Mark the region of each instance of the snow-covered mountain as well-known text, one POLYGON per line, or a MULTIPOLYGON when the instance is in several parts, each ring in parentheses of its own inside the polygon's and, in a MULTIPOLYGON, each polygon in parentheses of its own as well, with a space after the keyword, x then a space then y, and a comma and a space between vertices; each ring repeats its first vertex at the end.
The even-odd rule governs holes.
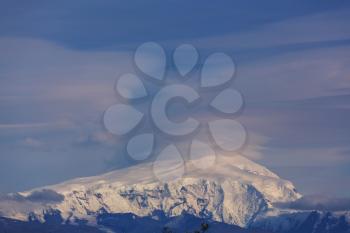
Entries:
POLYGON ((8 195, 0 200, 0 212, 3 217, 25 221, 30 220, 37 220, 44 222, 48 214, 58 213, 63 220, 71 223, 85 221, 93 225, 98 223, 98 218, 101 214, 130 213, 140 217, 158 217, 154 214, 161 212, 167 217, 179 216, 185 213, 196 217, 238 226, 245 228, 266 229, 276 232, 280 230, 287 231, 292 228, 298 223, 305 221, 310 213, 288 211, 284 213, 272 204, 278 202, 291 202, 301 197, 291 182, 282 179, 268 169, 241 156, 220 156, 212 168, 204 170, 199 169, 192 165, 197 161, 186 163, 186 175, 181 179, 174 180, 164 183, 157 180, 153 174, 152 164, 144 164, 111 172, 98 176, 76 179, 56 185, 44 187, 20 193, 8 195), (283 216, 277 221, 275 216, 283 216))
POLYGON ((255 222, 250 226, 250 229, 263 229, 272 232, 305 233, 350 233, 349 212, 339 212, 317 211, 310 211, 280 210, 276 209, 268 212, 263 215, 257 218, 255 222))

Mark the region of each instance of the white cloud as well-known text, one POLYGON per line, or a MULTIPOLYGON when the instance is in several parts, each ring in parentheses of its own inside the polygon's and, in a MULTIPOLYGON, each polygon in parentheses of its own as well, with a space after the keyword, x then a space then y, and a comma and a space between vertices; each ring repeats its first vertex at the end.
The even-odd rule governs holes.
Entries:
POLYGON ((338 198, 330 197, 322 195, 307 195, 295 201, 286 203, 277 203, 277 207, 278 206, 282 208, 286 208, 302 210, 311 210, 332 211, 346 211, 350 209, 350 198, 338 198))

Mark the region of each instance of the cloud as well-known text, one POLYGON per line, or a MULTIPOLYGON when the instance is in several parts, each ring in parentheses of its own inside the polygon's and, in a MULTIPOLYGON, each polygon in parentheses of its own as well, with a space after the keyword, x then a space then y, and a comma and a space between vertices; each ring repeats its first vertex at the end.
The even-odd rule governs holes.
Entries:
POLYGON ((252 101, 261 102, 266 101, 299 100, 334 95, 334 90, 339 88, 350 87, 350 81, 348 77, 350 72, 350 68, 346 65, 349 59, 350 45, 324 48, 317 48, 281 53, 277 55, 241 63, 239 73, 234 83, 244 94, 246 102, 252 101))
POLYGON ((64 200, 64 196, 63 195, 58 193, 53 190, 47 189, 44 189, 40 190, 31 192, 28 196, 21 195, 20 193, 14 193, 0 196, 0 202, 3 201, 10 201, 23 202, 28 201, 36 203, 58 203, 63 201, 64 200))
POLYGON ((8 124, 0 124, 0 129, 16 129, 33 128, 40 128, 49 126, 51 124, 44 122, 46 123, 24 123, 8 124))
POLYGON ((52 190, 48 189, 43 189, 39 191, 34 191, 29 195, 25 198, 28 200, 34 202, 44 202, 49 203, 54 202, 61 202, 64 200, 64 196, 52 190))
POLYGON ((238 49, 250 49, 274 47, 306 43, 325 42, 350 39, 350 33, 347 29, 350 18, 349 9, 343 9, 345 10, 340 10, 317 13, 311 15, 301 16, 275 22, 263 24, 256 28, 250 30, 246 30, 238 33, 202 38, 198 38, 191 42, 198 47, 205 48, 213 48, 214 45, 221 48, 238 49))
MULTIPOLYGON (((14 110, 18 110, 26 105, 35 103, 39 107, 44 107, 52 110, 57 108, 56 112, 64 113, 72 111, 76 113, 84 107, 84 111, 88 107, 95 111, 96 108, 103 109, 115 100, 115 95, 113 87, 116 78, 123 73, 132 71, 132 55, 129 51, 109 52, 105 51, 99 52, 84 52, 68 49, 53 43, 43 40, 39 40, 24 38, 8 38, 0 37, 0 62, 2 66, 0 84, 0 90, 2 94, 0 97, 0 106, 2 105, 11 107, 16 106, 14 110)), ((32 114, 36 111, 34 108, 28 113, 32 114)))
POLYGON ((337 198, 319 195, 308 195, 310 196, 305 196, 297 200, 292 202, 282 203, 276 203, 275 205, 281 208, 295 209, 300 210, 311 210, 332 211, 341 211, 350 210, 350 198, 337 198))
POLYGON ((0 124, 0 129, 4 132, 23 132, 24 130, 29 131, 42 131, 56 129, 71 129, 75 127, 76 127, 76 122, 70 121, 72 120, 61 118, 63 119, 57 120, 53 120, 50 122, 27 123, 18 123, 0 124))

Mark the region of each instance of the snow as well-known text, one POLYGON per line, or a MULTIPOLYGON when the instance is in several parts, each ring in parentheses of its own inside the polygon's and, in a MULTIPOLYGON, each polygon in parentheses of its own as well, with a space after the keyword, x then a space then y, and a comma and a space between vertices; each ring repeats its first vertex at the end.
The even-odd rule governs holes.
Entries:
POLYGON ((154 211, 161 210, 168 216, 178 216, 184 211, 198 217, 207 217, 217 221, 238 225, 244 227, 248 226, 260 216, 266 214, 268 209, 274 208, 272 203, 277 202, 292 201, 301 197, 291 182, 282 179, 266 168, 241 156, 234 155, 230 156, 217 156, 215 165, 204 170, 199 169, 190 162, 186 163, 186 175, 181 179, 174 180, 164 183, 157 180, 152 171, 152 164, 148 163, 114 171, 98 176, 74 179, 57 185, 43 187, 21 193, 24 197, 29 196, 32 192, 44 189, 50 189, 64 196, 64 201, 57 203, 33 203, 29 201, 12 201, 11 205, 6 201, 0 201, 0 212, 5 217, 27 220, 28 216, 34 214, 39 220, 43 220, 45 210, 56 209, 60 211, 63 218, 71 220, 75 218, 88 220, 92 225, 96 222, 95 218, 102 209, 110 213, 133 213, 139 216, 150 216, 154 211))

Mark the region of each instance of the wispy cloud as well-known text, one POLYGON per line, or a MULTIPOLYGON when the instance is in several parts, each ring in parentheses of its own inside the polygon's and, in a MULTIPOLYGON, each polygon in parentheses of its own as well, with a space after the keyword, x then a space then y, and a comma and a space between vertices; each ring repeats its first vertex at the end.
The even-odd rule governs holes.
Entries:
POLYGON ((0 129, 15 129, 32 128, 38 128, 47 127, 51 125, 50 123, 20 123, 18 124, 0 124, 0 129))
POLYGON ((350 210, 350 198, 338 198, 330 197, 322 195, 309 195, 301 198, 295 201, 286 203, 276 203, 277 206, 283 208, 302 210, 311 210, 332 211, 345 211, 350 210))
POLYGON ((350 33, 347 29, 350 18, 349 9, 345 9, 341 10, 331 11, 326 12, 316 13, 309 15, 296 17, 275 22, 268 22, 252 29, 241 31, 234 34, 229 34, 204 38, 198 38, 192 41, 191 42, 202 48, 211 48, 215 47, 231 49, 235 50, 265 48, 308 43, 337 41, 346 40, 350 40, 350 33))
POLYGON ((63 201, 64 200, 64 196, 50 189, 43 189, 41 190, 36 190, 32 192, 27 195, 26 196, 19 193, 13 193, 5 195, 0 195, 0 201, 14 201, 19 203, 29 201, 35 203, 37 202, 42 203, 58 203, 63 201))

